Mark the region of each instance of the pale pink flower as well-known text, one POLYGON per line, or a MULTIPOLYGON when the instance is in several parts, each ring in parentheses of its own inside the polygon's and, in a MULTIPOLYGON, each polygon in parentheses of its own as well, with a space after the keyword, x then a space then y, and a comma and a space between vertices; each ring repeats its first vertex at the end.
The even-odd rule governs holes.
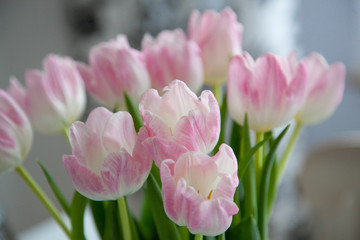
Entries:
POLYGON ((95 200, 114 200, 135 192, 141 187, 148 176, 152 164, 152 160, 144 150, 141 144, 142 138, 146 137, 146 133, 145 129, 139 131, 139 137, 136 133, 131 115, 127 112, 118 112, 114 114, 105 108, 100 107, 93 110, 90 114, 85 124, 81 122, 76 122, 71 126, 70 131, 69 138, 72 149, 72 155, 63 155, 63 162, 66 170, 71 180, 77 191, 89 198, 95 200))
POLYGON ((202 56, 205 78, 205 83, 212 85, 216 85, 224 83, 227 79, 228 69, 229 64, 233 56, 241 53, 242 49, 241 45, 242 43, 242 37, 243 27, 237 20, 236 14, 229 8, 226 8, 219 13, 215 11, 211 10, 206 11, 201 15, 199 11, 196 10, 191 13, 188 24, 188 34, 190 39, 195 41, 199 46, 202 52, 202 56))
POLYGON ((150 81, 143 54, 137 50, 130 47, 127 39, 125 35, 120 35, 115 39, 95 45, 90 51, 89 58, 89 67, 79 62, 78 67, 84 79, 87 90, 99 103, 111 109, 116 108, 125 111, 126 107, 124 96, 125 91, 136 105, 139 101, 140 97, 143 92, 150 87, 150 81))
POLYGON ((26 157, 30 149, 32 144, 33 134, 31 126, 29 121, 26 115, 21 108, 17 103, 8 93, 1 89, 0 90, 0 173, 10 171, 22 164, 23 161, 26 157))
POLYGON ((35 129, 42 132, 51 133, 62 131, 66 127, 81 117, 86 105, 86 97, 84 83, 76 67, 76 63, 69 57, 62 57, 51 54, 46 57, 43 63, 44 71, 36 70, 31 70, 27 71, 25 76, 26 82, 26 90, 19 84, 15 78, 11 78, 11 83, 8 91, 17 101, 25 111, 35 129))
POLYGON ((199 91, 203 83, 203 70, 200 50, 195 42, 187 40, 187 37, 181 29, 177 29, 172 31, 166 30, 162 31, 155 40, 148 34, 145 35, 142 41, 142 51, 145 56, 147 68, 152 82, 152 87, 158 90, 162 90, 166 86, 172 81, 176 79, 180 79, 185 82, 192 91, 197 92, 199 91))
POLYGON ((165 89, 161 97, 155 89, 150 89, 144 93, 140 101, 139 108, 144 125, 148 131, 149 137, 144 142, 158 167, 163 159, 170 158, 176 160, 180 154, 189 151, 200 151, 208 154, 214 147, 218 140, 220 129, 220 113, 219 106, 214 96, 211 91, 206 90, 202 92, 199 99, 182 81, 177 80, 172 82, 165 89))
POLYGON ((337 62, 329 66, 327 62, 323 57, 323 56, 317 53, 313 53, 304 59, 303 59, 307 72, 307 83, 306 87, 305 100, 296 116, 297 121, 302 124, 315 124, 323 121, 332 115, 335 110, 342 100, 345 84, 345 66, 341 63, 337 62))
POLYGON ((232 150, 229 146, 222 144, 218 153, 212 157, 200 152, 188 152, 181 155, 177 161, 170 159, 164 160, 161 165, 160 171, 162 186, 162 193, 165 211, 170 219, 180 226, 187 226, 190 232, 194 234, 201 234, 209 236, 214 236, 225 232, 230 225, 232 220, 232 216, 238 212, 238 207, 233 201, 234 194, 239 182, 237 175, 237 160, 232 150))
POLYGON ((242 55, 234 57, 229 68, 229 76, 227 88, 227 96, 229 112, 234 120, 239 124, 243 124, 245 115, 247 112, 250 128, 258 132, 265 132, 286 123, 292 119, 300 107, 304 97, 306 82, 306 71, 304 65, 293 60, 293 54, 288 58, 271 54, 266 54, 258 58, 255 62, 249 54, 245 52, 242 55))

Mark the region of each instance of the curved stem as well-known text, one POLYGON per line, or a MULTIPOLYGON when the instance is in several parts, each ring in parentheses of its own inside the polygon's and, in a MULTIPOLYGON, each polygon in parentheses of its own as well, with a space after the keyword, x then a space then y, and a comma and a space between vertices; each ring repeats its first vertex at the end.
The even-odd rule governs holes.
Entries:
POLYGON ((196 234, 194 240, 203 240, 203 235, 201 234, 196 234))
POLYGON ((71 148, 71 146, 69 136, 69 127, 67 124, 62 130, 62 132, 70 148, 71 148))
POLYGON ((302 125, 297 122, 294 130, 291 137, 288 145, 279 163, 277 178, 277 183, 280 183, 281 180, 285 169, 290 155, 293 149, 298 138, 300 132, 302 128, 302 125))
POLYGON ((213 86, 213 92, 216 99, 218 103, 220 108, 221 108, 222 104, 222 84, 216 84, 214 85, 213 86))
POLYGON ((63 230, 68 237, 71 238, 71 234, 69 230, 63 221, 60 214, 54 205, 51 201, 36 182, 26 169, 22 166, 17 166, 16 170, 23 179, 37 196, 39 199, 43 204, 54 219, 59 225, 63 230))
POLYGON ((122 229, 123 237, 124 237, 123 239, 131 240, 132 238, 131 233, 131 229, 130 224, 129 217, 126 204, 125 197, 122 197, 117 200, 118 203, 119 213, 122 229))

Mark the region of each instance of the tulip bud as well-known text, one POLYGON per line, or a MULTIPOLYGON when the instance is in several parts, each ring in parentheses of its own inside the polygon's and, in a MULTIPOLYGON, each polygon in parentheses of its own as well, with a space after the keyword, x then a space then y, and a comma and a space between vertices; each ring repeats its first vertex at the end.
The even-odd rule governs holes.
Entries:
POLYGON ((32 144, 33 134, 31 126, 29 121, 26 115, 21 108, 17 103, 8 93, 1 89, 0 90, 0 173, 10 171, 22 164, 28 153, 30 149, 32 144))
POLYGON ((142 50, 144 54, 148 71, 151 79, 152 87, 160 91, 172 81, 176 79, 180 79, 185 82, 190 89, 195 92, 199 91, 203 82, 203 73, 201 55, 200 49, 195 42, 187 40, 187 38, 181 29, 177 29, 173 31, 164 30, 154 39, 149 35, 145 35, 142 42, 142 50))
POLYGON ((246 113, 249 121, 249 127, 253 130, 259 132, 265 132, 282 125, 291 120, 299 109, 304 98, 306 82, 306 71, 303 63, 299 64, 290 57, 289 58, 268 54, 259 57, 255 62, 249 54, 245 52, 242 55, 234 57, 229 68, 229 77, 227 87, 227 99, 229 111, 233 119, 239 124, 243 124, 246 113))
POLYGON ((78 68, 84 80, 88 92, 100 103, 110 109, 115 109, 126 110, 126 105, 124 95, 125 91, 131 99, 136 105, 139 101, 140 97, 143 92, 150 87, 150 81, 143 54, 135 49, 131 48, 130 47, 125 35, 120 35, 115 39, 108 41, 110 42, 101 43, 95 46, 90 50, 89 59, 89 66, 79 63, 78 68))
POLYGON ((335 63, 329 66, 325 59, 319 53, 312 53, 302 61, 306 67, 307 73, 307 82, 305 95, 305 99, 299 111, 296 116, 297 121, 302 124, 314 124, 319 123, 331 116, 341 101, 343 96, 345 84, 345 66, 341 63, 335 63))
POLYGON ((241 53, 242 49, 241 45, 242 43, 242 37, 243 27, 237 20, 236 14, 229 8, 226 8, 219 13, 212 10, 205 11, 201 16, 200 11, 193 11, 189 17, 188 28, 188 32, 189 38, 198 44, 202 52, 203 68, 204 66, 205 83, 211 85, 218 85, 224 83, 227 79, 228 70, 229 64, 233 56, 241 53))
POLYGON ((9 92, 18 102, 28 115, 31 122, 35 129, 42 132, 49 133, 59 132, 76 120, 80 118, 86 106, 86 99, 84 83, 76 67, 76 63, 69 57, 62 57, 51 54, 44 61, 44 71, 36 70, 30 70, 26 72, 26 90, 13 78, 10 85, 9 92))

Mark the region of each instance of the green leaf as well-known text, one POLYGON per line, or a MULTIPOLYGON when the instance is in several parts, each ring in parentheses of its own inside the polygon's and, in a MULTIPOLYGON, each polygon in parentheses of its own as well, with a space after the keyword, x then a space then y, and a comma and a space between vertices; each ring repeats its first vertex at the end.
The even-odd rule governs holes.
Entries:
MULTIPOLYGON (((155 227, 151 211, 151 204, 149 198, 149 194, 144 194, 141 214, 140 221, 138 224, 140 230, 142 235, 143 239, 149 240, 155 238, 153 229, 155 228, 155 227)), ((144 188, 146 188, 147 187, 145 183, 144 188)))
POLYGON ((105 211, 104 202, 100 201, 89 200, 90 207, 92 211, 94 221, 97 228, 98 232, 100 236, 104 236, 105 226, 105 211))
POLYGON ((149 195, 149 200, 151 203, 151 208, 152 214, 158 235, 160 240, 180 240, 180 235, 176 226, 167 216, 164 209, 162 197, 160 188, 156 181, 154 177, 151 172, 147 180, 147 192, 145 193, 149 195))
POLYGON ((276 158, 276 156, 273 158, 275 158, 274 162, 271 168, 270 178, 268 194, 267 208, 267 212, 268 220, 271 216, 271 214, 274 201, 276 196, 277 184, 278 165, 276 158))
POLYGON ((136 130, 137 133, 142 125, 143 127, 142 121, 140 116, 139 111, 135 106, 130 98, 126 92, 124 92, 125 101, 128 112, 130 113, 132 117, 134 122, 134 126, 136 130))
POLYGON ((85 239, 84 232, 84 213, 87 202, 87 198, 86 198, 82 195, 76 191, 75 191, 72 202, 71 209, 71 214, 70 214, 72 229, 72 236, 73 240, 83 240, 85 239))
MULTIPOLYGON (((242 178, 244 190, 244 202, 243 204, 244 208, 243 212, 245 217, 252 216, 257 218, 257 199, 256 184, 255 167, 254 162, 252 156, 249 161, 247 169, 245 170, 244 177, 242 178)), ((249 152, 251 147, 250 132, 247 115, 245 115, 244 124, 242 128, 241 139, 241 145, 239 157, 239 165, 243 164, 243 160, 246 153, 249 152)), ((240 168, 237 170, 240 171, 240 168)))
POLYGON ((279 144, 282 139, 286 133, 289 127, 289 124, 279 135, 273 142, 270 147, 269 153, 267 154, 261 175, 261 179, 260 183, 258 203, 258 215, 259 213, 258 219, 259 231, 262 238, 263 239, 268 236, 267 215, 267 211, 269 183, 271 171, 273 165, 275 160, 274 155, 279 144))
POLYGON ((240 147, 241 143, 241 139, 242 127, 234 121, 232 121, 232 129, 231 134, 230 145, 232 148, 238 160, 239 160, 240 147))
POLYGON ((38 165, 40 166, 55 196, 65 212, 69 217, 70 215, 70 206, 67 200, 64 196, 60 189, 47 170, 44 166, 40 161, 41 160, 37 160, 38 165))
POLYGON ((261 240, 260 235, 257 226, 256 220, 254 217, 248 216, 250 217, 247 217, 237 225, 233 231, 229 232, 228 240, 229 239, 250 240, 261 240))
POLYGON ((266 136, 266 138, 265 138, 247 151, 245 155, 240 161, 238 175, 239 179, 242 179, 243 175, 252 159, 253 155, 257 152, 257 150, 265 144, 270 138, 270 136, 266 136))

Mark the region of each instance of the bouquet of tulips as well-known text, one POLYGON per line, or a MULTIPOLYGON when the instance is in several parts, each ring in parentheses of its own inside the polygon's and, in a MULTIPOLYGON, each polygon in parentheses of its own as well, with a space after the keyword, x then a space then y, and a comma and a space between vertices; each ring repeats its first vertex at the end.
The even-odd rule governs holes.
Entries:
POLYGON ((94 46, 90 51, 88 64, 77 62, 68 57, 49 55, 43 62, 44 71, 32 70, 25 73, 26 88, 13 78, 7 91, 0 89, 0 173, 16 170, 32 189, 70 239, 84 239, 84 210, 89 205, 101 239, 159 239, 163 240, 190 239, 268 239, 268 223, 277 189, 293 146, 302 126, 322 122, 333 113, 340 102, 344 91, 345 67, 340 63, 328 64, 320 54, 314 53, 299 61, 294 52, 288 56, 279 56, 268 53, 255 60, 241 48, 243 28, 229 7, 219 13, 214 11, 192 12, 189 19, 187 36, 181 29, 163 31, 155 38, 145 34, 141 51, 131 48, 125 35, 120 35, 115 39, 94 46), (76 190, 72 200, 66 199, 43 164, 39 164, 71 224, 65 224, 63 216, 22 165, 31 147, 34 129, 46 133, 63 133, 71 146, 72 153, 63 155, 62 162, 76 190), (142 204, 136 215, 127 205, 126 197, 141 189, 143 193, 142 204), (93 109, 85 122, 78 121, 86 106, 86 91, 103 106, 93 109), (293 118, 295 126, 285 152, 280 155, 277 149, 293 118), (197 95, 205 83, 209 88, 197 95))

